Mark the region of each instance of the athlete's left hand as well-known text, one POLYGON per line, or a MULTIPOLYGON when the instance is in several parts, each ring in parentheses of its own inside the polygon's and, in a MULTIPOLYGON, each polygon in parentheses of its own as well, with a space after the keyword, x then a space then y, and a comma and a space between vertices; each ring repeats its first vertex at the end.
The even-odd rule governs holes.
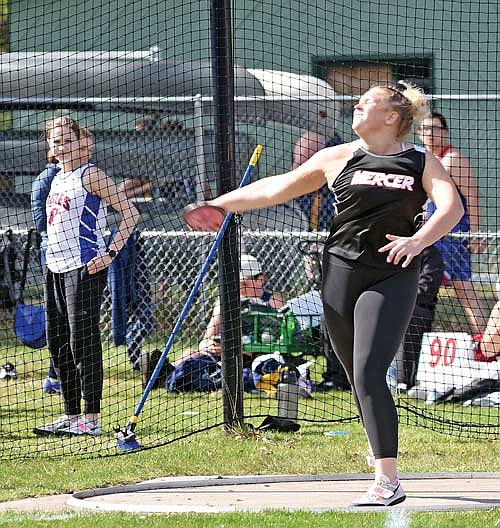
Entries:
POLYGON ((422 244, 410 237, 402 237, 390 234, 386 234, 386 238, 391 242, 378 249, 379 253, 388 252, 386 261, 395 265, 399 265, 402 261, 401 267, 405 268, 408 267, 415 256, 419 255, 424 248, 422 244))
POLYGON ((87 263, 87 270, 90 275, 95 274, 102 271, 110 265, 113 261, 112 257, 106 254, 99 256, 95 257, 87 263))

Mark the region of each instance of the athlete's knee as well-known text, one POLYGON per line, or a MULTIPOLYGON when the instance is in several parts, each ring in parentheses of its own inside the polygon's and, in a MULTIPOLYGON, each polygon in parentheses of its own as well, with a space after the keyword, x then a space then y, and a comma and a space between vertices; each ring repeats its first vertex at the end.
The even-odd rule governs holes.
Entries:
POLYGON ((352 378, 352 382, 355 387, 358 394, 363 395, 370 395, 377 391, 382 387, 386 386, 386 377, 387 369, 379 366, 366 366, 360 369, 358 364, 354 370, 352 378))

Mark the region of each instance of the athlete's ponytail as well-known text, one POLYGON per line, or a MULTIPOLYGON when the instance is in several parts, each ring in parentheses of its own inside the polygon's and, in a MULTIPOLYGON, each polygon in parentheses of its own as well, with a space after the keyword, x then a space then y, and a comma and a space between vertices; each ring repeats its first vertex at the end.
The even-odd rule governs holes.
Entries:
POLYGON ((399 114, 400 118, 399 137, 406 137, 413 129, 417 130, 421 122, 429 113, 429 107, 425 93, 418 87, 404 81, 399 81, 398 83, 385 85, 379 85, 378 87, 387 90, 389 97, 389 101, 394 110, 399 114))

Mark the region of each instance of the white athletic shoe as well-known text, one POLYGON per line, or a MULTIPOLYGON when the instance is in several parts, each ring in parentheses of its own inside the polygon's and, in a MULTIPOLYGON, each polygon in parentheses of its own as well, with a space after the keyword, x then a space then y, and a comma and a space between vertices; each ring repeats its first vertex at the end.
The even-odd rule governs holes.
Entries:
POLYGON ((377 477, 375 482, 362 497, 352 502, 352 505, 357 507, 372 506, 392 506, 403 502, 406 498, 405 493, 399 481, 395 484, 392 484, 386 476, 382 475, 377 477))
POLYGON ((77 418, 68 418, 65 414, 53 422, 40 426, 34 428, 33 430, 34 434, 41 436, 45 436, 55 434, 62 428, 70 426, 72 421, 76 421, 77 418))

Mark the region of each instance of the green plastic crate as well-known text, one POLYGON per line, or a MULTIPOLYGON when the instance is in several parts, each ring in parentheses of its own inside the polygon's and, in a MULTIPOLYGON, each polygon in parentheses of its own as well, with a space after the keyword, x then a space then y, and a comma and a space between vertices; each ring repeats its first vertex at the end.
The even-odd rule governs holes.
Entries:
MULTIPOLYGON (((243 352, 258 354, 264 354, 276 352, 287 355, 311 355, 316 356, 321 354, 319 330, 311 324, 308 328, 299 330, 295 315, 291 312, 285 313, 261 312, 254 311, 245 313, 244 317, 251 320, 253 331, 251 337, 243 336, 243 352), (269 326, 273 327, 269 332, 269 326)), ((311 322, 318 315, 310 315, 311 322)))

